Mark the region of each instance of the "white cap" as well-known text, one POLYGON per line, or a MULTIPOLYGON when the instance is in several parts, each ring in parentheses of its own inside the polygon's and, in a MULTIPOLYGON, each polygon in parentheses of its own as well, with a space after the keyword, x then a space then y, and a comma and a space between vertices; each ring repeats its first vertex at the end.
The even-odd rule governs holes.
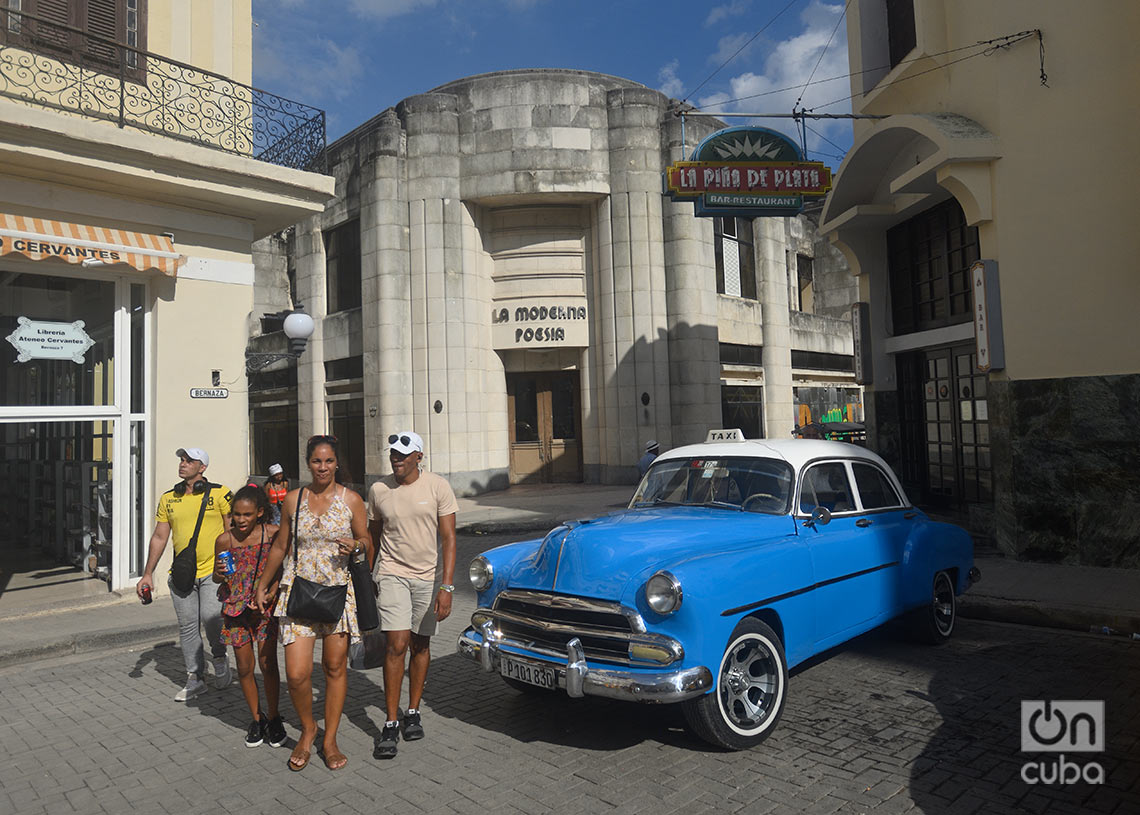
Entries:
POLYGON ((282 474, 283 470, 282 466, 278 463, 273 463, 268 469, 269 475, 273 475, 282 474))
POLYGON ((179 448, 175 451, 177 456, 199 461, 205 466, 209 466, 209 456, 203 449, 194 447, 188 447, 184 448, 179 448))
POLYGON ((656 440, 648 440, 645 446, 645 451, 648 452, 658 448, 660 446, 656 440))
POLYGON ((401 431, 388 437, 389 444, 389 448, 405 455, 415 452, 423 452, 423 440, 418 434, 412 431, 401 431))

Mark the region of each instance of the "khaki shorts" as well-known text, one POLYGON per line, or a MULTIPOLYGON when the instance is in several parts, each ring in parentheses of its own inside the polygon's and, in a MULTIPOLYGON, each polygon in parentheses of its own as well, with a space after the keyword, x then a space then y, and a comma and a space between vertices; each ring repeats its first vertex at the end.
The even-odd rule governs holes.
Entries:
POLYGON ((437 621, 435 611, 436 584, 432 581, 413 579, 380 573, 377 580, 380 592, 378 599, 382 631, 408 630, 425 637, 433 636, 437 631, 437 621))

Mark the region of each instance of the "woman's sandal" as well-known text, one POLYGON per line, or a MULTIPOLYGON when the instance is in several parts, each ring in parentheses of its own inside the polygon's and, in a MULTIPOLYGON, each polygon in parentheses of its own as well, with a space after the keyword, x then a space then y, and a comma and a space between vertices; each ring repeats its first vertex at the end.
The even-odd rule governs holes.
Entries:
POLYGON ((311 751, 302 749, 298 744, 293 750, 287 763, 290 770, 295 772, 299 772, 307 766, 311 757, 311 751), (300 764, 295 763, 294 759, 302 759, 300 764))
POLYGON ((347 757, 338 752, 330 754, 326 754, 322 752, 321 756, 327 768, 332 771, 342 770, 347 764, 347 757))

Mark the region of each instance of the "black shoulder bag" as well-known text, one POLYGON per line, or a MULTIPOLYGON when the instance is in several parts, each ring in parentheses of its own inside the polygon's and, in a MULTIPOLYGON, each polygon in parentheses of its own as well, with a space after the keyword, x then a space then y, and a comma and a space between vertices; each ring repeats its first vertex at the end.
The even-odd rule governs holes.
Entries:
POLYGON ((202 496, 201 503, 194 531, 188 545, 174 557, 171 569, 171 577, 174 588, 182 593, 188 592, 193 588, 197 575, 196 545, 201 528, 211 489, 214 485, 208 482, 202 496))
POLYGON ((327 586, 300 577, 298 573, 298 563, 297 542, 299 511, 304 495, 304 487, 299 491, 291 535, 291 544, 293 552, 294 578, 290 591, 285 614, 290 618, 321 623, 336 623, 341 619, 346 601, 347 593, 347 585, 327 586))

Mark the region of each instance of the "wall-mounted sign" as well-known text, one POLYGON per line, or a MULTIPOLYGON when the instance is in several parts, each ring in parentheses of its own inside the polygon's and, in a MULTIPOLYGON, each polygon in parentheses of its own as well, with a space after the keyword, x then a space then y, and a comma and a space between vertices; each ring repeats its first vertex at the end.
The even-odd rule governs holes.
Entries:
POLYGON ((69 323, 57 322, 35 321, 21 315, 17 320, 18 328, 6 338, 17 351, 17 361, 23 363, 33 359, 66 359, 82 365, 86 351, 95 343, 84 331, 84 321, 80 320, 69 323))
POLYGON ((191 398, 200 399, 223 399, 228 398, 229 393, 227 388, 213 387, 215 388, 190 388, 189 394, 191 398))
POLYGON ((860 301, 854 304, 852 310, 852 321, 854 376, 856 384, 868 385, 873 383, 873 365, 871 356, 870 317, 869 303, 860 301))
POLYGON ((555 296, 551 297, 520 298, 494 302, 491 313, 492 344, 495 349, 558 347, 562 346, 577 347, 589 345, 586 298, 581 296, 555 296))
POLYGON ((665 170, 664 191, 672 200, 690 200, 694 202, 697 216, 732 216, 751 217, 796 215, 802 210, 805 196, 823 196, 831 189, 831 169, 821 162, 805 161, 797 145, 785 136, 767 128, 749 126, 728 128, 712 134, 699 144, 688 161, 676 161, 665 170))
POLYGON ((974 322, 976 345, 976 363, 978 372, 1004 369, 1004 346, 1001 313, 1000 293, 997 262, 993 260, 979 260, 974 263, 970 270, 974 304, 974 322))

